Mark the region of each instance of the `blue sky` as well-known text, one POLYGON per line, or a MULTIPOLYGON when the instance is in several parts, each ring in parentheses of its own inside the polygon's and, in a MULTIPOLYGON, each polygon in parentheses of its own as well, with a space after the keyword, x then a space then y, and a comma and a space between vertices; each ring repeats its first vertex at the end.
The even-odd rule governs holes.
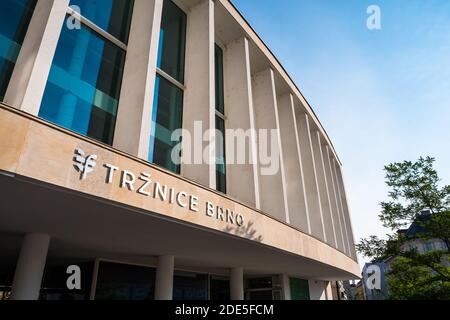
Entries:
POLYGON ((387 190, 384 184, 383 166, 393 161, 414 160, 421 156, 432 156, 436 158, 436 166, 444 184, 450 184, 450 132, 450 1, 445 0, 232 0, 288 71, 310 103, 330 136, 343 163, 346 183, 356 239, 373 234, 383 236, 386 232, 378 221, 379 203, 386 199, 387 190), (381 8, 382 30, 369 30, 366 26, 368 6, 374 4, 381 8))

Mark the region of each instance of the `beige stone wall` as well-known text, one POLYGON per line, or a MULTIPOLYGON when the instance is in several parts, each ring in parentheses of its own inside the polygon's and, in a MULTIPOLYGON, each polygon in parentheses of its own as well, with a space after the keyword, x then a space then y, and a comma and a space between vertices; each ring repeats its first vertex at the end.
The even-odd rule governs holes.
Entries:
MULTIPOLYGON (((125 154, 89 139, 47 123, 20 111, 1 105, 0 110, 0 170, 31 178, 65 188, 142 209, 204 227, 246 238, 347 271, 358 277, 360 268, 356 262, 344 254, 319 240, 265 214, 242 204, 205 187, 180 177, 134 157, 125 154), (137 193, 136 189, 143 183, 137 183, 134 191, 120 187, 120 172, 116 172, 111 184, 105 182, 106 172, 105 163, 133 172, 137 177, 142 173, 150 173, 152 181, 174 188, 176 192, 183 191, 198 198, 198 212, 180 206, 175 202, 165 201, 137 193), (80 148, 89 155, 94 154, 98 155, 96 168, 85 180, 81 180, 73 165, 74 150, 80 148), (243 227, 206 215, 206 205, 208 201, 214 204, 241 214, 245 219, 243 227), (242 232, 248 227, 254 234, 242 232)), ((151 186, 148 191, 154 191, 151 186)))

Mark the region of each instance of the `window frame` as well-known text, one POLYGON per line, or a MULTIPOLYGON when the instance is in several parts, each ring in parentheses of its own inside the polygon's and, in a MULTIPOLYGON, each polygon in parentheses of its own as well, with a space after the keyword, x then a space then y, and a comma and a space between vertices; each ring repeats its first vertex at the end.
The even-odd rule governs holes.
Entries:
MULTIPOLYGON (((126 52, 128 47, 125 43, 120 40, 100 27, 90 20, 77 12, 68 6, 66 14, 73 18, 77 19, 79 22, 92 31, 98 34, 102 37, 111 42, 126 52)), ((131 11, 131 15, 133 15, 134 7, 134 2, 131 11)), ((131 28, 131 21, 130 23, 130 30, 131 28)))
MULTIPOLYGON (((218 110, 217 102, 217 98, 216 96, 214 108, 215 112, 215 118, 218 118, 223 121, 224 130, 223 143, 223 156, 224 164, 223 164, 225 171, 224 175, 225 179, 224 184, 224 190, 218 190, 218 182, 217 180, 218 172, 217 168, 218 166, 216 162, 215 174, 216 172, 216 191, 220 192, 227 195, 227 172, 226 149, 226 137, 225 135, 227 127, 226 125, 227 121, 226 112, 226 103, 225 94, 226 90, 225 71, 224 73, 225 67, 225 62, 224 55, 225 49, 223 44, 221 40, 215 35, 214 50, 216 50, 216 46, 221 49, 222 53, 222 72, 223 80, 222 78, 223 94, 223 113, 218 110)), ((217 75, 215 75, 214 84, 217 85, 217 75)), ((215 123, 215 130, 218 130, 216 123, 217 119, 214 123, 215 123)), ((216 70, 216 65, 217 61, 214 61, 214 67, 216 70)), ((216 149, 216 160, 217 158, 217 151, 216 149)), ((214 52, 214 56, 216 56, 215 52, 214 52)), ((216 93, 216 87, 214 91, 216 93)))
MULTIPOLYGON (((157 66, 156 68, 155 78, 159 77, 180 90, 182 94, 181 117, 181 128, 183 124, 184 109, 185 103, 185 94, 186 88, 185 84, 179 81, 157 66)), ((186 26, 184 35, 185 39, 184 56, 184 75, 183 79, 185 78, 186 64, 186 52, 187 48, 188 34, 190 18, 189 11, 180 1, 174 0, 163 0, 163 11, 164 9, 164 2, 170 1, 181 11, 185 14, 186 18, 186 26)), ((171 169, 170 169, 158 164, 153 161, 154 155, 150 155, 150 150, 153 154, 155 151, 155 142, 157 138, 155 132, 152 127, 150 131, 150 144, 153 140, 153 146, 149 145, 149 152, 147 160, 151 163, 157 166, 165 169, 176 174, 181 175, 182 173, 182 165, 176 165, 177 169, 174 173, 171 169)), ((156 107, 158 102, 154 101, 152 103, 152 108, 156 107)), ((156 92, 156 86, 155 88, 154 97, 159 96, 159 92, 156 92)), ((160 50, 160 44, 158 40, 158 50, 160 50)), ((160 29, 162 25, 162 21, 159 27, 160 29)), ((180 154, 180 159, 182 159, 182 154, 180 154)), ((179 141, 182 142, 182 136, 179 141)), ((153 124, 153 117, 151 120, 153 124)))
MULTIPOLYGON (((176 0, 162 0, 163 4, 162 11, 164 8, 164 2, 168 1, 172 2, 179 10, 183 12, 186 17, 186 23, 184 35, 184 45, 185 43, 184 49, 183 60, 184 58, 183 65, 183 82, 179 81, 157 66, 156 67, 156 74, 162 77, 182 90, 186 92, 186 87, 184 83, 186 76, 186 59, 187 47, 189 32, 188 33, 190 18, 189 9, 184 6, 180 1, 176 0)), ((158 40, 158 50, 159 52, 161 43, 158 40)), ((162 26, 162 20, 160 26, 158 33, 162 26)), ((184 97, 183 99, 183 107, 184 105, 184 97)), ((161 14, 163 15, 163 10, 161 14)))
MULTIPOLYGON (((113 46, 117 47, 117 49, 123 51, 124 57, 124 63, 123 67, 125 68, 128 45, 117 38, 84 16, 72 8, 69 1, 69 4, 66 9, 64 22, 61 26, 62 29, 66 27, 67 19, 76 19, 81 25, 80 29, 84 28, 95 36, 99 38, 113 46)), ((118 107, 122 89, 122 85, 120 84, 117 100, 118 103, 115 117, 114 118, 112 126, 111 141, 107 142, 88 135, 90 134, 81 134, 98 142, 110 146, 112 146, 114 142, 117 120, 118 107)), ((135 7, 135 1, 133 0, 130 13, 130 17, 128 33, 130 33, 133 20, 133 16, 135 7)), ((67 128, 59 123, 55 123, 56 125, 61 126, 71 131, 78 132, 72 128, 67 128)), ((123 82, 124 72, 125 72, 123 68, 120 79, 121 83, 123 82)), ((40 113, 43 105, 43 100, 41 100, 38 114, 40 113)), ((50 76, 47 76, 46 87, 48 86, 50 76)), ((52 61, 52 65, 55 58, 53 55, 52 61)), ((60 39, 58 39, 59 44, 60 39)))

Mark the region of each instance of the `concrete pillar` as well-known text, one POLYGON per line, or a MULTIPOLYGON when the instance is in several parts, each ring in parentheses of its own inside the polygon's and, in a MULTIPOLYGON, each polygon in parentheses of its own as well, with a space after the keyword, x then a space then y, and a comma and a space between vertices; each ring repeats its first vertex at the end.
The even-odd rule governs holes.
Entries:
POLYGON ((54 55, 68 8, 69 0, 39 0, 37 4, 34 12, 11 78, 4 100, 8 104, 34 115, 38 115, 40 107, 54 55))
POLYGON ((239 267, 231 269, 230 276, 230 299, 233 300, 244 300, 244 285, 243 272, 243 268, 239 267))
POLYGON ((326 238, 326 242, 335 247, 337 243, 336 234, 333 218, 333 213, 331 205, 330 195, 328 187, 328 183, 325 169, 325 165, 323 155, 321 139, 321 135, 319 131, 316 130, 311 133, 314 153, 319 190, 321 200, 322 210, 324 221, 324 225, 326 238))
POLYGON ((17 263, 13 281, 11 299, 14 300, 38 300, 49 246, 50 236, 45 234, 26 234, 23 240, 21 249, 17 263))
POLYGON ((347 220, 348 236, 350 243, 350 251, 353 259, 357 260, 357 255, 355 245, 354 229, 352 223, 350 211, 348 203, 348 199, 346 190, 343 175, 342 168, 341 166, 337 164, 336 169, 338 184, 340 186, 342 201, 343 203, 345 216, 347 220))
POLYGON ((160 256, 158 259, 158 263, 156 272, 155 289, 155 300, 172 300, 173 296, 173 289, 174 267, 174 256, 160 256))
POLYGON ((301 152, 299 146, 299 141, 297 133, 297 125, 295 115, 295 107, 292 93, 288 93, 278 98, 278 107, 280 126, 280 131, 283 154, 283 160, 285 172, 285 177, 286 195, 288 203, 290 224, 305 232, 310 233, 310 227, 306 194, 303 169, 301 158, 301 152))
POLYGON ((344 237, 343 228, 339 211, 336 192, 333 175, 331 167, 330 155, 330 151, 328 146, 322 146, 323 158, 325 162, 325 167, 326 175, 328 183, 328 190, 330 195, 331 205, 333 215, 334 227, 336 232, 337 242, 337 248, 345 252, 346 248, 344 244, 344 237))
POLYGON ((257 151, 252 92, 249 49, 249 43, 247 38, 241 38, 228 44, 224 53, 224 62, 225 100, 226 102, 225 115, 227 119, 225 123, 226 129, 231 129, 240 130, 241 134, 236 137, 227 136, 226 143, 227 185, 227 193, 231 196, 256 208, 260 209, 260 203, 258 173, 257 151), (240 147, 239 143, 232 143, 237 139, 244 140, 244 147, 240 147), (239 163, 239 157, 245 157, 243 163, 239 163))
POLYGON ((333 300, 333 298, 332 287, 331 282, 327 281, 325 284, 325 288, 326 296, 327 300, 333 300))
POLYGON ((255 112, 255 128, 266 132, 260 131, 258 142, 259 162, 259 186, 261 210, 268 213, 281 221, 290 222, 288 205, 287 203, 284 165, 281 138, 279 132, 280 125, 279 121, 277 95, 276 94, 274 73, 272 69, 266 69, 253 76, 253 100, 255 112))
POLYGON ((316 169, 314 159, 310 129, 309 118, 307 114, 301 111, 296 108, 296 118, 303 168, 308 208, 309 217, 311 228, 311 234, 324 241, 325 237, 322 215, 322 211, 320 199, 320 194, 317 181, 316 169))
POLYGON ((281 276, 281 283, 283 291, 283 300, 291 300, 290 282, 290 278, 288 275, 284 274, 282 275, 281 276))
POLYGON ((308 282, 309 284, 310 300, 327 300, 325 283, 324 281, 316 280, 309 280, 308 282))
POLYGON ((149 158, 149 148, 156 75, 156 71, 160 29, 163 4, 163 0, 135 0, 127 51, 127 57, 124 70, 121 92, 118 109, 113 146, 116 148, 145 160, 149 158))
POLYGON ((349 237, 349 230, 348 223, 344 209, 343 197, 342 196, 337 174, 336 171, 336 162, 334 158, 331 161, 332 170, 338 201, 338 205, 340 212, 341 217, 343 226, 344 238, 344 245, 346 245, 346 252, 351 255, 351 247, 349 237))
POLYGON ((191 137, 194 137, 194 133, 202 138, 205 137, 205 141, 199 141, 183 138, 183 150, 190 148, 190 152, 183 152, 182 157, 181 174, 187 178, 214 189, 216 188, 215 143, 215 54, 214 9, 214 0, 203 0, 190 9, 187 32, 185 82, 186 89, 184 93, 183 124, 183 128, 191 133, 191 137), (209 159, 203 160, 203 153, 205 149, 209 159), (196 123, 202 126, 195 130, 196 123))

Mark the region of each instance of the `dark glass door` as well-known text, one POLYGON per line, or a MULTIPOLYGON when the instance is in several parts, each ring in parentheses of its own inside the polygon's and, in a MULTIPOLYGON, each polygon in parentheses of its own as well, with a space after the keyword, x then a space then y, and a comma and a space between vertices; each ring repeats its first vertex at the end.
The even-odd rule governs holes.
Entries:
POLYGON ((130 265, 106 262, 100 262, 97 280, 97 285, 95 297, 96 300, 154 300, 155 268, 130 265))
POLYGON ((173 289, 173 300, 208 300, 208 276, 199 274, 184 272, 175 272, 174 278, 173 289))

